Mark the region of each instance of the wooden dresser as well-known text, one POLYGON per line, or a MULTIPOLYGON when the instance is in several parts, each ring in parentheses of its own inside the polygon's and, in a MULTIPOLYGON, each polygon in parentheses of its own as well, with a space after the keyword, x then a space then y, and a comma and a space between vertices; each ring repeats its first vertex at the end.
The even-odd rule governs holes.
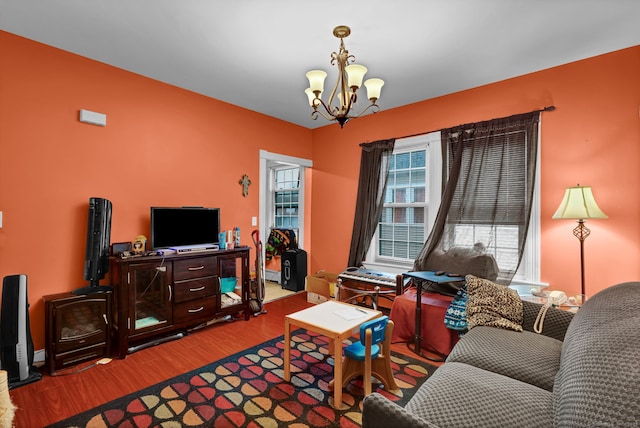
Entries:
POLYGON ((139 256, 126 258, 112 257, 110 267, 111 281, 114 288, 112 335, 112 346, 118 358, 124 358, 128 353, 169 340, 182 337, 186 331, 228 316, 241 315, 246 320, 250 318, 249 295, 249 247, 238 247, 233 249, 161 256, 139 256), (222 292, 225 284, 231 284, 233 291, 240 299, 234 300, 222 292))

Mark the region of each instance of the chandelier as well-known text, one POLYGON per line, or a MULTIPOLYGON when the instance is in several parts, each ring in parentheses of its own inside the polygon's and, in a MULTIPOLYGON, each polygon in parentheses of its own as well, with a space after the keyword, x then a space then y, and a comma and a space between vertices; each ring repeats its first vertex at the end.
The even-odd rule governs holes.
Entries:
POLYGON ((357 90, 361 88, 364 76, 368 68, 358 64, 354 64, 355 58, 345 48, 343 39, 349 36, 351 31, 348 26, 339 26, 333 29, 333 35, 340 39, 340 48, 338 53, 334 52, 331 55, 331 64, 338 66, 338 79, 326 103, 322 100, 321 96, 324 90, 324 83, 327 73, 321 70, 312 70, 306 73, 310 86, 305 91, 308 97, 310 106, 314 109, 311 116, 315 121, 319 115, 330 121, 337 121, 342 128, 349 119, 359 117, 370 109, 376 114, 380 109, 376 102, 379 98, 384 81, 377 78, 368 79, 364 83, 367 90, 367 97, 371 103, 358 114, 353 114, 352 109, 358 98, 357 90))

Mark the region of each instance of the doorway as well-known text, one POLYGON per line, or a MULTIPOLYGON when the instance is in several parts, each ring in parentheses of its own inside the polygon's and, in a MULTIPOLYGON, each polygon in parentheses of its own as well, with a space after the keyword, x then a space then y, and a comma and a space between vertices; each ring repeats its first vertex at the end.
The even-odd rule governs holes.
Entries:
MULTIPOLYGON (((267 260, 265 252, 268 240, 272 230, 281 228, 294 231, 297 242, 299 248, 305 249, 304 229, 310 226, 305 223, 305 204, 306 196, 310 194, 306 179, 307 169, 312 167, 311 160, 273 153, 261 149, 260 154, 260 211, 259 224, 260 236, 263 243, 263 260, 267 260)), ((279 258, 274 257, 264 264, 265 280, 273 283, 280 284, 280 271, 279 258)), ((276 290, 273 286, 267 288, 266 302, 270 300, 269 289, 276 290)))

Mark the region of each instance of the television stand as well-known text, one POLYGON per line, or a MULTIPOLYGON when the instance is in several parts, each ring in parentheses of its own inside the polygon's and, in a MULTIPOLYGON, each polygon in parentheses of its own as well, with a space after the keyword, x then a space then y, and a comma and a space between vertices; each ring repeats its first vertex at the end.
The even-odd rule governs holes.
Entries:
POLYGON ((110 275, 114 298, 111 337, 115 357, 125 358, 127 354, 171 339, 180 337, 200 325, 209 325, 217 320, 239 316, 248 321, 251 313, 249 303, 249 260, 250 246, 241 246, 230 249, 180 254, 155 254, 123 259, 119 257, 111 257, 110 275), (224 294, 232 291, 241 298, 229 302, 223 299, 224 294))
POLYGON ((82 295, 99 294, 113 291, 113 287, 108 285, 90 285, 72 291, 72 294, 77 295, 82 295))
POLYGON ((154 340, 144 343, 139 344, 128 348, 128 352, 129 354, 151 347, 164 343, 171 341, 176 340, 183 338, 185 334, 181 332, 172 335, 154 339, 154 340))

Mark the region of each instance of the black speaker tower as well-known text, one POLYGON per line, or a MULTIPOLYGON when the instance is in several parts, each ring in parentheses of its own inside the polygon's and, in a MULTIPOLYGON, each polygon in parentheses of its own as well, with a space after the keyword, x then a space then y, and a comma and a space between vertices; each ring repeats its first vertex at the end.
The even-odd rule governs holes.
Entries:
POLYGON ((307 275, 307 252, 301 249, 291 249, 284 252, 281 258, 281 282, 282 288, 292 291, 300 291, 305 289, 305 279, 307 275))

